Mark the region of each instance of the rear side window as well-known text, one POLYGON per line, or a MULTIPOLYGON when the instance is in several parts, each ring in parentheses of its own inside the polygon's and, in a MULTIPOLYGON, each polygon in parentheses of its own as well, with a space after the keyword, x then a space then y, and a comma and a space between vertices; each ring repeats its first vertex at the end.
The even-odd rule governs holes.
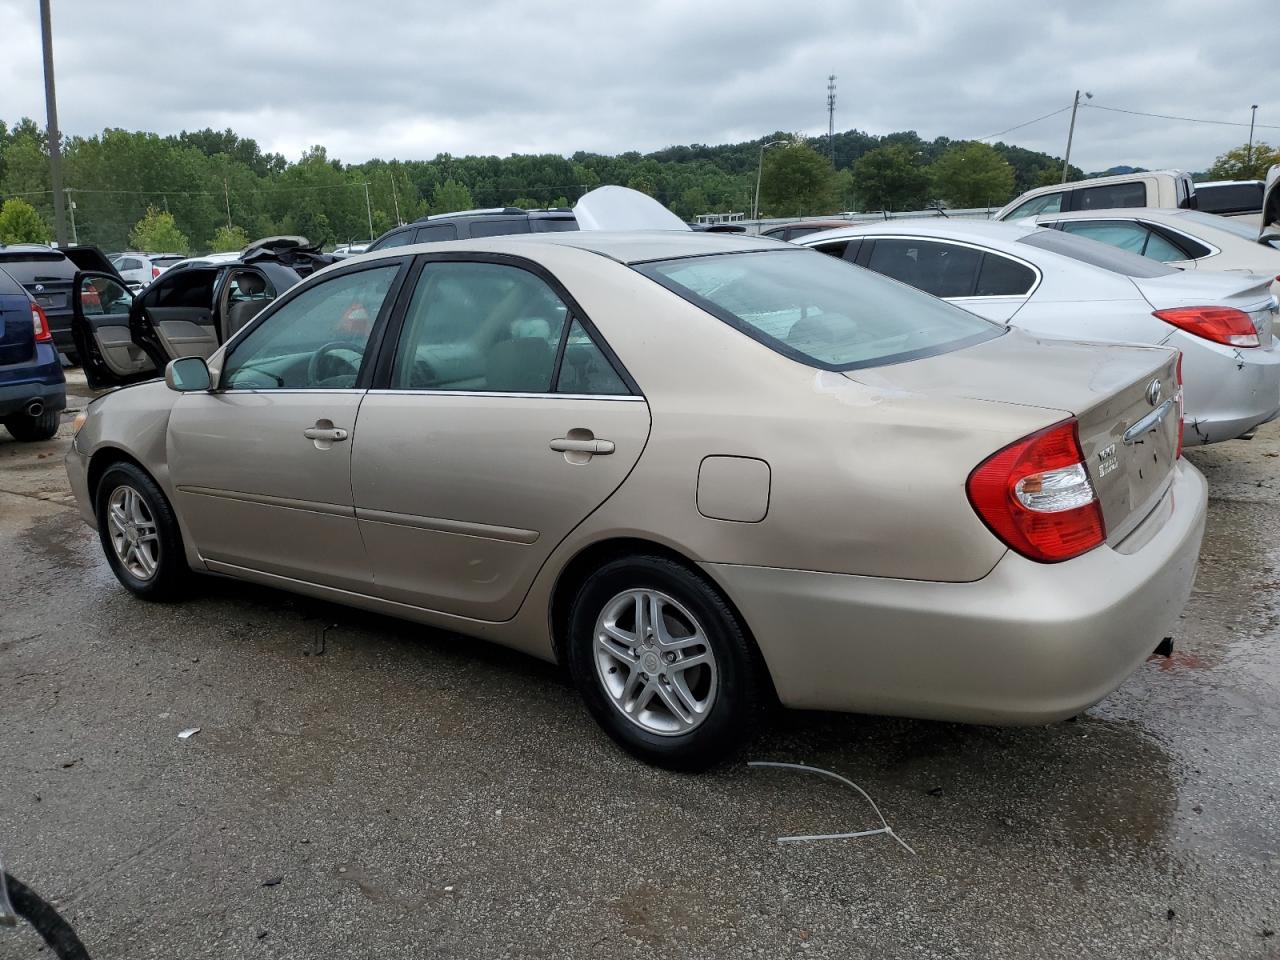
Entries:
POLYGON ((790 359, 822 369, 845 370, 889 364, 944 353, 1000 336, 1004 328, 932 297, 810 251, 786 249, 674 259, 637 265, 634 269, 731 326, 790 359))
POLYGON ((470 237, 475 238, 526 233, 530 232, 528 217, 506 219, 478 219, 470 223, 470 237))
POLYGON ((980 296, 1023 296, 1029 293, 1036 283, 1036 274, 1030 267, 1008 258, 987 250, 984 255, 975 295, 980 296))
POLYGON ((603 353, 580 323, 575 318, 569 331, 557 380, 556 392, 561 393, 585 395, 628 395, 630 391, 603 353))
POLYGON ((946 243, 912 239, 876 239, 867 266, 872 270, 941 298, 971 296, 974 292, 982 256, 981 251, 946 243))
POLYGON ((1146 207, 1146 187, 1144 182, 1114 184, 1085 188, 1075 191, 1075 209, 1082 210, 1132 207, 1146 207))
POLYGON ((1227 184, 1200 187, 1196 187, 1197 209, 1210 214, 1228 214, 1261 212, 1265 185, 1259 181, 1255 183, 1227 184))
POLYGON ((1017 242, 1042 249, 1119 274, 1136 278, 1149 278, 1169 275, 1179 271, 1160 262, 1086 238, 1056 230, 1041 229, 1020 238, 1017 242))
POLYGON ((413 230, 405 230, 399 232, 390 234, 381 238, 368 248, 369 251, 378 250, 407 245, 413 242, 413 230))
POLYGON ((431 225, 419 228, 415 236, 414 242, 439 242, 456 240, 458 236, 457 226, 453 223, 444 223, 431 225))
POLYGON ((548 217, 546 218, 530 218, 531 231, 535 233, 574 231, 579 230, 575 217, 548 217))
POLYGON ((1061 211, 1063 197, 1063 193, 1059 192, 1042 195, 1029 199, 1016 207, 1003 220, 1014 220, 1037 216, 1043 214, 1057 213, 1061 211))
POLYGON ((1084 236, 1102 243, 1143 256, 1151 232, 1137 223, 1122 221, 1066 221, 1061 224, 1061 229, 1068 233, 1084 236))

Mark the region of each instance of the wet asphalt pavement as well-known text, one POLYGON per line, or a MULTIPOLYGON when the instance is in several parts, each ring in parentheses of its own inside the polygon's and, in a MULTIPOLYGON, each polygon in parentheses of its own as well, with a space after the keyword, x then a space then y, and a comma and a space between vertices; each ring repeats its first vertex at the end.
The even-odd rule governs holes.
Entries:
MULTIPOLYGON (((624 756, 599 732, 555 668, 494 647, 264 589, 215 580, 183 606, 155 606, 133 599, 113 580, 93 534, 70 507, 61 459, 70 437, 66 422, 58 440, 22 445, 0 436, 0 566, 6 591, 0 625, 0 858, 70 919, 94 957, 611 957, 1274 957, 1280 944, 1280 423, 1264 428, 1257 439, 1189 453, 1211 480, 1211 511, 1197 587, 1178 629, 1173 659, 1147 662, 1119 691, 1075 721, 1037 729, 997 729, 856 716, 785 713, 734 762, 697 777, 654 770, 624 756), (916 856, 884 837, 782 846, 776 836, 878 828, 868 803, 842 785, 792 772, 747 770, 747 758, 805 762, 839 772, 863 786, 916 856)), ((44 956, 31 929, 0 930, 0 959, 44 956)))

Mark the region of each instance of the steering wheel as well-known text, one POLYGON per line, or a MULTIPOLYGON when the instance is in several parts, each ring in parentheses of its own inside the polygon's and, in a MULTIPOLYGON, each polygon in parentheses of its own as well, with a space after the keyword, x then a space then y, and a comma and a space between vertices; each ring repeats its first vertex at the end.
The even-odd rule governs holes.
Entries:
MULTIPOLYGON (((335 374, 322 376, 322 371, 327 360, 339 350, 352 354, 361 359, 363 355, 350 341, 330 341, 319 347, 312 355, 308 363, 306 383, 314 385, 331 376, 339 376, 335 374)), ((359 368, 359 360, 353 363, 345 358, 334 356, 334 359, 348 366, 352 377, 358 376, 359 368)))

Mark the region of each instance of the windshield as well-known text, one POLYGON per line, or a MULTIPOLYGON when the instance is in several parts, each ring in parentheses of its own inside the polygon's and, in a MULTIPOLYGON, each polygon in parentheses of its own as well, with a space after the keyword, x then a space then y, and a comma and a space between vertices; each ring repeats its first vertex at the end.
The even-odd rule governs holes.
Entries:
POLYGON ((1133 278, 1151 278, 1170 275, 1180 271, 1156 260, 1120 249, 1098 241, 1052 229, 1041 229, 1020 238, 1017 242, 1036 247, 1119 274, 1133 278))
POLYGON ((905 285, 815 251, 787 250, 714 255, 639 264, 635 269, 732 326, 791 359, 824 369, 843 370, 900 362, 950 351, 1001 335, 1004 328, 905 285))

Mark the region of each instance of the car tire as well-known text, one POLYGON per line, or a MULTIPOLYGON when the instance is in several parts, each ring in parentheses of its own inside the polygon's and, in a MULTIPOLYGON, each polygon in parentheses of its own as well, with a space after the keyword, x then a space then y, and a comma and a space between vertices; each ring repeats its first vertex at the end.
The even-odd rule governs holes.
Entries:
POLYGON ((762 660, 733 611, 708 581, 681 564, 662 557, 642 555, 609 561, 589 576, 573 599, 568 618, 567 657, 574 682, 594 718, 619 745, 635 756, 658 766, 682 770, 701 770, 724 758, 749 734, 764 701, 762 660))
POLYGON ((153 479, 139 467, 131 463, 118 463, 106 469, 95 491, 95 508, 100 539, 109 564, 120 583, 139 598, 163 602, 181 599, 191 576, 180 532, 171 504, 153 479))
POLYGON ((37 416, 20 414, 4 419, 3 424, 15 440, 27 442, 48 440, 56 435, 60 421, 59 410, 46 410, 37 416))

